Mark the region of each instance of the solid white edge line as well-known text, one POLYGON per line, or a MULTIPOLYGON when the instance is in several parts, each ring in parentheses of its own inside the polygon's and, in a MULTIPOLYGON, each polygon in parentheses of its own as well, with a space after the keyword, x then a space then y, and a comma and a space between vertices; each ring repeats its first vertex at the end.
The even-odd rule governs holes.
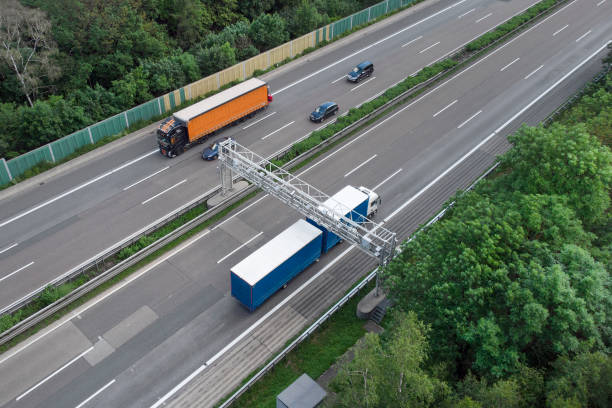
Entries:
POLYGON ((296 122, 294 121, 293 121, 289 123, 276 130, 261 138, 261 140, 264 140, 269 137, 273 135, 296 122))
POLYGON ((597 7, 598 7, 606 1, 607 0, 601 0, 601 1, 597 3, 597 7))
POLYGON ((424 49, 419 52, 419 54, 423 53, 427 51, 435 46, 440 44, 440 41, 437 42, 424 49))
POLYGON ((384 93, 384 90, 383 90, 372 96, 367 99, 357 106, 361 106, 366 103, 374 99, 379 96, 383 93, 384 93))
POLYGON ((262 231, 235 249, 219 260, 218 259, 217 264, 221 263, 222 262, 251 242, 263 234, 263 231, 262 231))
POLYGON ((16 398, 16 401, 18 401, 24 397, 52 378, 67 367, 82 357, 89 352, 95 348, 92 346, 80 354, 75 357, 67 363, 42 380, 25 392, 16 398))
POLYGON ((156 198, 179 186, 187 181, 187 179, 183 179, 183 180, 157 194, 142 202, 141 204, 144 205, 156 198))
POLYGON ((346 75, 343 75, 343 76, 331 82, 331 84, 334 84, 341 80, 346 78, 346 75))
POLYGON ((390 35, 344 57, 331 64, 328 65, 282 88, 271 94, 273 96, 286 90, 338 64, 343 62, 348 59, 379 44, 404 32, 443 13, 467 1, 468 0, 460 0, 460 1, 435 13, 400 30, 390 35))
POLYGON ((576 38, 575 42, 578 42, 591 33, 591 30, 588 31, 577 39, 576 38))
POLYGON ((402 45, 401 48, 403 48, 413 43, 418 40, 423 38, 422 34, 421 36, 417 37, 402 45))
POLYGON ((500 69, 500 72, 502 72, 508 68, 509 67, 516 62, 520 60, 520 56, 519 58, 517 58, 500 69))
POLYGON ((491 16, 493 14, 491 13, 490 13, 485 16, 477 20, 476 19, 476 23, 478 23, 483 20, 491 16))
POLYGON ((108 383, 93 394, 85 400, 75 407, 76 408, 80 408, 83 406, 102 392, 116 382, 116 379, 113 379, 108 383))
MULTIPOLYGON (((528 6, 498 23, 494 24, 491 28, 487 29, 470 40, 464 43, 452 50, 444 54, 440 57, 430 63, 430 65, 435 63, 462 48, 467 44, 478 38, 483 35, 516 16, 519 15, 540 1, 536 1, 528 6)), ((522 35, 522 33, 516 37, 508 41, 508 43, 513 41, 522 35)), ((491 50, 491 54, 495 53, 499 49, 496 49, 492 51, 491 50)), ((506 43, 505 43, 498 48, 504 48, 506 43)), ((420 71, 416 71, 416 72, 410 76, 413 76, 420 71)), ((525 31, 526 32, 531 31, 531 28, 525 31)), ((488 55, 488 54, 483 57, 484 60, 488 55)), ((576 1, 578 0, 573 0, 572 3, 576 1)), ((547 17, 545 20, 549 18, 547 17)))
MULTIPOLYGON (((156 225, 159 221, 153 221, 153 222, 112 245, 67 271, 63 274, 48 282, 44 285, 34 290, 11 304, 0 309, 0 314, 4 313, 6 310, 10 309, 15 305, 30 297, 35 293, 39 292, 47 286, 51 285, 85 266, 100 257, 118 244, 127 242, 139 235, 143 232, 148 230, 156 225)), ((197 197, 196 197, 185 205, 186 208, 219 188, 218 186, 211 189, 197 197)), ((174 213, 171 212, 160 218, 166 218, 174 213)))
POLYGON ((458 126, 456 127, 459 129, 461 128, 470 121, 474 118, 481 113, 482 113, 482 110, 480 110, 474 114, 468 118, 468 119, 463 122, 458 126))
POLYGON ((455 100, 442 109, 434 114, 433 115, 434 118, 452 106, 459 101, 457 100, 455 100))
MULTIPOLYGON (((171 252, 166 256, 151 264, 139 273, 137 275, 133 275, 132 278, 128 279, 118 286, 113 290, 101 297, 96 301, 87 306, 81 310, 75 311, 71 317, 65 320, 50 330, 42 334, 7 356, 0 360, 0 364, 1 364, 22 351, 37 341, 51 333, 64 324, 68 322, 77 315, 83 313, 124 287, 145 274, 150 270, 156 267, 170 258, 193 244, 208 234, 211 230, 205 230, 203 234, 195 237, 192 241, 189 241, 175 250, 171 252)), ((444 83, 430 91, 390 117, 379 124, 380 125, 400 113, 436 90, 448 82, 457 77, 464 72, 468 70, 466 69, 444 83)), ((172 394, 168 393, 158 401, 159 405, 155 405, 154 408, 160 405, 182 387, 182 385, 174 388, 172 394)), ((610 41, 606 43, 599 49, 585 60, 577 67, 573 70, 578 70, 580 66, 584 64, 595 55, 606 47, 610 43, 610 41)), ((362 137, 370 131, 378 127, 376 126, 365 132, 354 140, 362 137)), ((216 354, 220 355, 228 349, 230 345, 228 344, 223 350, 216 354)), ((557 12, 559 12, 566 8, 578 0, 575 0, 570 3, 557 12)), ((263 319, 277 309, 273 309, 261 318, 263 319)), ((202 371, 206 366, 201 366, 198 373, 202 371)), ((240 339, 244 337, 247 333, 242 333, 240 339)), ((190 377, 192 378, 196 375, 194 371, 190 377)), ((309 168, 299 174, 303 174, 311 168, 309 168)), ((550 18, 558 13, 555 13, 548 17, 550 18)), ((385 219, 386 221, 392 217, 390 216, 385 219)), ((349 247, 346 252, 353 248, 349 247)), ((181 384, 188 382, 184 380, 181 384)), ((339 256, 339 257, 344 255, 344 253, 339 256)), ((505 127, 507 123, 502 126, 505 127)), ((518 35, 515 39, 519 37, 518 35)))
POLYGON ((368 83, 376 78, 376 76, 375 76, 373 77, 372 77, 366 81, 350 89, 351 92, 360 87, 368 83))
POLYGON ((1 278, 0 277, 0 282, 1 282, 6 279, 25 269, 35 263, 34 261, 33 261, 28 264, 24 266, 23 266, 16 270, 1 278))
MULTIPOLYGON (((410 107, 445 85, 485 60, 490 56, 495 54, 502 49, 509 45, 529 32, 572 5, 579 0, 574 0, 563 7, 510 40, 509 41, 477 61, 472 65, 423 95, 407 105, 406 107, 401 109, 397 112, 357 137, 347 143, 309 168, 298 174, 298 176, 306 172, 326 160, 327 157, 331 157, 336 153, 351 144, 379 126, 410 107)), ((99 257, 104 253, 108 251, 110 247, 65 273, 62 277, 67 275, 86 264, 99 257)), ((35 290, 8 306, 0 310, 1 313, 8 308, 12 307, 13 304, 17 303, 48 286, 49 283, 35 290)), ((272 157, 293 144, 301 141, 307 138, 311 133, 305 135, 276 152, 268 157, 272 157)), ((138 231, 125 239, 128 239, 151 227, 154 223, 138 231)), ((200 196, 191 201, 194 202, 208 194, 216 188, 214 188, 200 196)), ((467 0, 463 0, 448 8, 451 8, 467 0)), ((532 6, 528 6, 523 11, 527 9, 532 6)))
POLYGON ((359 169, 377 157, 377 154, 374 154, 374 155, 365 161, 360 164, 356 167, 344 175, 344 179, 345 178, 359 169))
POLYGON ((159 151, 157 149, 149 153, 145 154, 122 165, 101 175, 67 191, 59 195, 25 211, 15 216, 0 223, 0 228, 21 218, 62 198, 77 191, 90 185, 102 179, 151 155, 159 151))
POLYGON ((246 330, 225 347, 204 363, 208 366, 212 364, 230 348, 251 332, 270 316, 296 296, 313 281, 329 269, 334 265, 354 247, 351 246, 325 266, 318 273, 314 275, 297 289, 284 299, 246 330))
POLYGON ((210 233, 209 229, 203 231, 192 239, 187 241, 161 258, 144 267, 140 272, 130 276, 130 277, 120 283, 111 290, 105 293, 85 306, 81 309, 77 309, 62 321, 55 326, 15 350, 9 354, 0 359, 0 365, 27 348, 31 345, 45 337, 72 320, 75 317, 84 313, 134 281, 169 259, 183 250, 189 247, 210 233))
POLYGON ((480 142, 473 148, 463 156, 455 162, 448 168, 420 190, 413 196, 407 201, 399 207, 383 220, 384 223, 386 223, 392 218, 400 212, 407 206, 420 196, 447 174, 460 164, 467 158, 494 136, 497 135, 495 131, 488 136, 480 142))
POLYGON ((504 128, 527 110, 545 96, 553 89, 579 69, 591 59, 605 48, 606 48, 609 43, 612 43, 612 41, 608 41, 602 46, 590 55, 561 78, 558 80, 550 87, 546 90, 539 96, 512 117, 498 128, 494 132, 498 133, 504 128))
POLYGON ((561 32, 569 26, 569 24, 566 24, 565 26, 560 29, 556 31, 552 34, 553 37, 560 33, 561 32))
POLYGON ((374 191, 378 190, 381 186, 387 182, 396 175, 402 171, 402 168, 399 168, 399 169, 386 178, 374 187, 371 189, 374 191))
MULTIPOLYGON (((200 373, 209 365, 215 361, 228 350, 250 333, 256 328, 266 319, 287 302, 313 280, 343 257, 354 247, 351 246, 310 279, 294 292, 282 301, 241 334, 228 344, 205 363, 157 401, 151 408, 157 408, 160 406, 200 373)), ((464 160, 470 154, 496 134, 496 131, 481 142, 467 154, 439 176, 427 186, 419 191, 417 195, 421 194, 435 182, 445 175, 464 160)), ((384 219, 384 223, 389 220, 414 200, 418 196, 414 196, 402 205, 389 216, 384 219)), ((586 60, 581 63, 582 65, 608 45, 606 44, 586 60)), ((314 165, 300 173, 304 173, 314 166, 314 165)), ((424 95, 419 100, 435 90, 435 89, 424 95)), ((358 138, 363 136, 368 133, 371 129, 360 136, 358 138)), ((408 106, 398 112, 398 113, 408 108, 408 106)), ((394 117, 397 113, 387 119, 394 117)), ((381 124, 387 121, 385 119, 381 124)))
POLYGON ((7 247, 1 250, 0 249, 0 254, 1 254, 19 245, 17 244, 19 243, 14 243, 7 247))
POLYGON ((458 15, 458 19, 460 19, 465 16, 469 14, 474 11, 475 11, 475 8, 472 9, 466 12, 459 16, 458 15))
MULTIPOLYGON (((427 17, 384 38, 335 62, 315 72, 300 80, 288 85, 272 94, 273 96, 302 82, 305 80, 338 64, 353 56, 358 54, 389 39, 430 19, 463 3, 468 0, 462 0, 454 4, 427 17)), ((578 0, 574 0, 550 16, 540 22, 542 23, 571 5, 578 0)), ((540 24, 539 23, 524 32, 527 33, 540 24)), ((508 44, 523 35, 519 35, 505 44, 508 44)), ((147 156, 157 152, 157 149, 146 155, 147 156)), ((505 46, 505 45, 492 52, 492 54, 505 46)), ((6 225, 6 223, 1 223, 0 227, 6 225)), ((421 70, 415 72, 412 76, 413 76, 421 70)), ((43 203, 43 206, 48 204, 43 203)), ((21 218, 23 214, 18 217, 21 218)), ((141 160, 139 158, 135 160, 141 160)), ((35 211, 37 208, 31 211, 35 211)), ((532 7, 530 6, 526 8, 532 7)))
POLYGON ((541 65, 533 71, 531 73, 524 77, 525 80, 529 79, 530 77, 536 73, 542 68, 543 68, 544 65, 541 65))
POLYGON ((242 128, 244 130, 245 130, 252 126, 277 113, 276 111, 275 111, 257 120, 242 128))
POLYGON ((163 396, 154 404, 149 408, 158 408, 200 373, 208 366, 212 364, 222 356, 228 350, 252 332, 273 314, 297 295, 313 281, 335 264, 350 251, 355 247, 351 246, 335 258, 307 281, 264 315, 212 357, 196 370, 163 396))
POLYGON ((125 191, 137 185, 142 182, 143 182, 156 175, 170 168, 167 166, 155 172, 136 182, 128 186, 123 188, 123 191, 125 191))
POLYGON ((188 383, 194 378, 202 372, 208 365, 204 364, 197 369, 184 379, 172 389, 151 406, 150 408, 157 408, 161 406, 169 398, 188 383))
POLYGON ((545 96, 553 89, 557 87, 562 82, 579 69, 607 46, 612 41, 609 41, 585 59, 578 65, 547 89, 523 108, 518 113, 513 116, 501 126, 479 143, 467 153, 454 163, 442 173, 433 180, 402 205, 383 220, 385 223, 411 203, 434 184, 456 167, 494 136, 499 133, 504 128, 545 96))

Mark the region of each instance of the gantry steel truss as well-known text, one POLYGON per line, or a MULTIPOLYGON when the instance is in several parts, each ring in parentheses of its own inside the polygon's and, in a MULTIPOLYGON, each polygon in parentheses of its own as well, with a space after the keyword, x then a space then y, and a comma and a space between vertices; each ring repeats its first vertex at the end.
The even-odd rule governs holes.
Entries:
POLYGON ((358 248, 370 256, 377 258, 380 266, 386 265, 394 255, 397 242, 396 235, 379 224, 354 212, 349 208, 333 199, 321 191, 247 148, 239 144, 232 138, 219 143, 219 166, 223 195, 233 188, 233 173, 242 177, 299 212, 358 248))

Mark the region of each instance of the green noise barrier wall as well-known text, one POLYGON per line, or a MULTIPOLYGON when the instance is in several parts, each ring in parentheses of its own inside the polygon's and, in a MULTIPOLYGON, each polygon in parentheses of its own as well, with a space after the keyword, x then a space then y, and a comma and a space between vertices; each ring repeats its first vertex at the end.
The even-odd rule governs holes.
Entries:
MULTIPOLYGON (((51 143, 19 156, 10 160, 0 159, 0 185, 7 184, 13 179, 22 175, 29 169, 44 161, 54 163, 63 159, 86 145, 95 143, 106 137, 118 134, 133 124, 151 119, 164 114, 176 108, 190 99, 201 96, 204 92, 194 92, 197 83, 216 84, 211 90, 215 90, 231 81, 231 76, 226 79, 217 73, 135 107, 57 140, 51 143)), ((267 61, 273 61, 270 57, 275 51, 291 44, 291 50, 298 49, 298 41, 302 49, 309 44, 314 47, 323 41, 332 40, 360 25, 366 24, 382 16, 410 4, 414 0, 390 0, 381 2, 361 11, 320 28, 306 35, 261 54, 250 59, 261 61, 267 55, 267 61)), ((246 72, 246 64, 251 60, 247 60, 223 71, 229 71, 239 66, 242 72, 246 72)), ((270 67, 271 63, 267 63, 259 69, 266 69, 270 67)), ((247 79, 243 73, 242 80, 247 79)))

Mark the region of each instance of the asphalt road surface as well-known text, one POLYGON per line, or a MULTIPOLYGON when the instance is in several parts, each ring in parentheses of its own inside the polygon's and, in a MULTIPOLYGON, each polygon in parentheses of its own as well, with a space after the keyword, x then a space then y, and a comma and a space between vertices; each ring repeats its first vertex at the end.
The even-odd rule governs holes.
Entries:
MULTIPOLYGON (((23 345, 0 356, 0 404, 5 407, 147 407, 165 401, 178 406, 208 406, 215 391, 229 388, 250 372, 250 357, 275 351, 375 264, 342 243, 251 314, 229 295, 229 268, 296 220, 300 215, 273 199, 262 194, 230 218, 205 231, 93 301, 23 345), (201 391, 195 385, 209 370, 198 371, 206 362, 220 361, 243 332, 258 339, 259 348, 244 351, 243 365, 235 364, 235 375, 225 377, 226 386, 220 383, 201 391), (185 387, 178 390, 175 386, 195 372, 200 373, 185 387), (301 286, 312 278, 310 285, 301 286)), ((493 162, 496 155, 508 148, 505 136, 523 122, 535 124, 599 70, 601 52, 612 36, 612 9, 609 1, 576 0, 470 67, 406 105, 298 173, 301 177, 331 195, 347 184, 373 187, 384 200, 377 219, 404 239, 421 223, 427 220, 457 188, 465 188, 493 162)), ((418 31, 404 30, 394 50, 389 49, 384 63, 376 61, 375 79, 357 89, 343 81, 331 83, 347 69, 330 74, 324 86, 327 100, 334 98, 343 109, 353 97, 356 105, 384 88, 372 89, 386 65, 390 76, 402 61, 392 62, 405 51, 404 64, 408 64, 479 24, 494 17, 498 7, 510 7, 508 3, 465 2, 443 13, 455 13, 445 24, 470 18, 469 23, 416 45, 427 37, 418 31), (401 46, 423 35, 423 39, 401 46)), ((236 136, 262 155, 275 151, 265 141, 284 138, 294 124, 261 141, 264 136, 288 123, 274 118, 284 117, 310 127, 304 118, 312 106, 299 114, 279 111, 288 105, 278 100, 298 88, 307 94, 318 74, 276 95, 279 112, 257 124, 236 136)), ((197 160, 197 152, 191 151, 174 161, 165 161, 153 154, 134 164, 131 173, 150 160, 177 168, 173 176, 166 170, 150 184, 137 185, 151 195, 184 179, 195 180, 196 174, 181 174, 192 166, 207 167, 197 160)), ((168 211, 204 190, 189 187, 196 183, 184 182, 163 197, 168 211)), ((147 194, 136 197, 111 196, 107 205, 132 203, 134 219, 144 211, 140 200, 147 194)), ((95 218, 106 207, 100 204, 85 212, 95 218)), ((100 230, 113 230, 102 217, 100 230)), ((135 182, 131 179, 123 184, 116 180, 114 189, 135 182)), ((277 147, 306 133, 296 133, 277 147)), ((205 171, 200 171, 197 182, 204 183, 205 171)), ((384 48, 385 41, 373 48, 384 48)), ((375 59, 367 55, 357 59, 375 59)))
MULTIPOLYGON (((169 159, 157 153, 154 125, 121 142, 120 146, 73 168, 45 182, 14 194, 9 189, 0 193, 0 311, 48 284, 52 280, 96 259, 114 245, 173 211, 219 184, 215 162, 204 162, 199 158, 203 146, 197 146, 177 158, 169 159)), ((221 135, 235 137, 238 141, 264 155, 270 155, 323 125, 311 123, 307 118, 310 112, 323 101, 330 100, 337 102, 343 112, 366 101, 413 73, 441 58, 533 4, 535 0, 496 1, 488 0, 473 0, 426 2, 352 35, 267 75, 275 99, 268 110, 248 121, 225 131, 221 135), (373 61, 376 67, 372 77, 357 84, 348 83, 343 77, 353 66, 366 59, 373 61)))

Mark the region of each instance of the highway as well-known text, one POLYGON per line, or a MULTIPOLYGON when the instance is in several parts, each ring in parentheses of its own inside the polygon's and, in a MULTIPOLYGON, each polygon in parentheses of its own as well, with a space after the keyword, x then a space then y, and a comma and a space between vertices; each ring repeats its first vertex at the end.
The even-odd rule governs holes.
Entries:
MULTIPOLYGON (((46 285, 55 278, 74 270, 105 253, 107 249, 219 184, 215 162, 204 163, 199 157, 202 147, 197 146, 181 156, 170 160, 157 153, 155 137, 152 126, 118 143, 118 147, 72 168, 69 164, 61 175, 21 191, 9 189, 0 193, 0 311, 46 285)), ((266 75, 274 96, 274 101, 266 112, 240 125, 222 132, 222 136, 231 136, 264 155, 270 155, 323 125, 308 122, 307 116, 320 103, 327 100, 336 101, 343 112, 373 97, 404 78, 439 59, 533 4, 535 0, 494 1, 490 0, 444 1, 423 3, 333 44, 266 75), (357 84, 352 84, 343 79, 352 66, 367 58, 375 63, 374 76, 357 84)))
MULTIPOLYGON (((0 356, 0 407, 97 407, 208 406, 238 384, 240 380, 317 316, 375 264, 343 243, 326 255, 253 313, 249 313, 229 295, 229 268, 296 220, 300 215, 262 193, 229 218, 200 233, 115 288, 87 304, 22 345, 0 356)), ((601 68, 600 58, 612 36, 612 7, 609 1, 575 0, 488 56, 429 91, 298 172, 302 178, 331 195, 346 184, 370 186, 380 193, 384 203, 376 219, 403 238, 434 214, 458 188, 465 188, 493 163, 495 156, 508 148, 505 136, 523 122, 536 124, 601 68)), ((250 147, 262 153, 266 145, 256 141, 250 147)), ((454 18, 474 8, 466 3, 454 18)), ((425 48, 412 49, 413 56, 425 48)), ((335 89, 329 80, 327 88, 335 89)))

